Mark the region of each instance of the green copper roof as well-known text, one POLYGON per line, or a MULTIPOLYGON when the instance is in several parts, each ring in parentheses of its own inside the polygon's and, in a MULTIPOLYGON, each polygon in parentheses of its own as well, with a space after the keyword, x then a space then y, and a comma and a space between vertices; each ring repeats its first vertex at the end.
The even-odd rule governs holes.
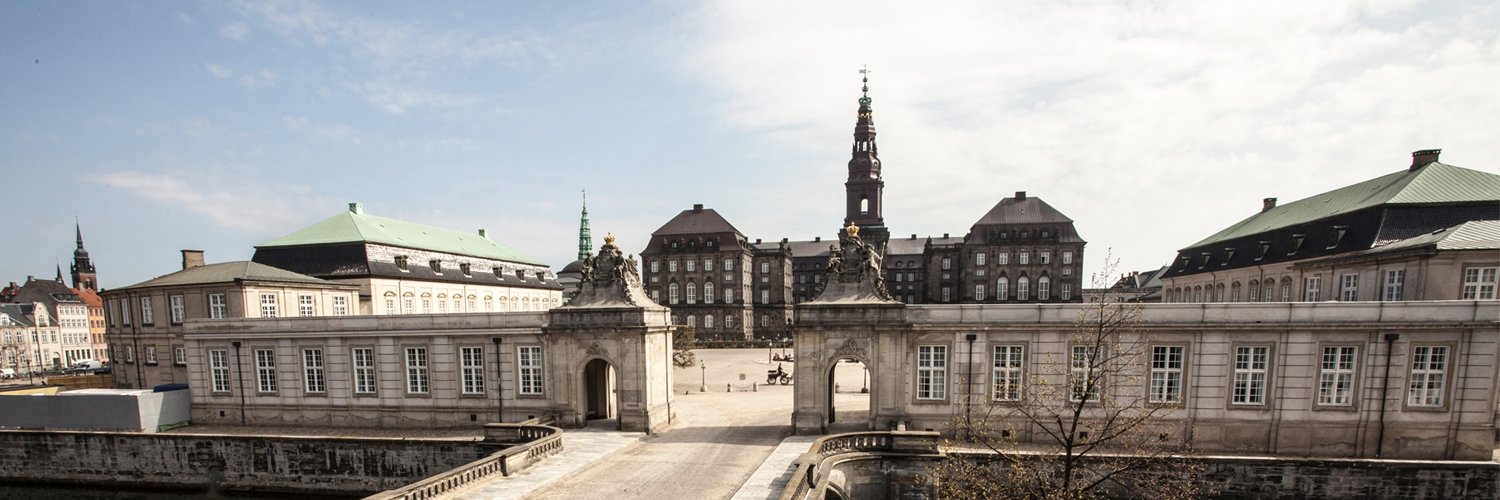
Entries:
POLYGON ((128 286, 116 288, 110 291, 161 286, 229 283, 239 280, 267 282, 279 282, 326 285, 339 285, 336 283, 249 261, 235 261, 205 265, 187 269, 128 286))
POLYGON ((1492 174, 1434 162, 1416 169, 1400 171, 1282 205, 1254 215, 1188 247, 1194 248, 1322 219, 1328 217, 1382 205, 1408 205, 1486 202, 1500 202, 1500 175, 1492 174))
POLYGON ((399 220, 365 214, 357 204, 351 204, 351 209, 290 234, 262 244, 256 248, 305 246, 338 243, 364 242, 536 265, 546 265, 533 258, 477 234, 466 233, 399 220))

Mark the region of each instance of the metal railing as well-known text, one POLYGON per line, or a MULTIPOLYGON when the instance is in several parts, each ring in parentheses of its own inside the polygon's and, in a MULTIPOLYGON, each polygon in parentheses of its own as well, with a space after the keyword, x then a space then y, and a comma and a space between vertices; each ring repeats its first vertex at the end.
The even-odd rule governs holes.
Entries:
POLYGON ((385 491, 369 496, 364 500, 421 500, 438 498, 446 494, 495 475, 509 476, 563 450, 562 433, 560 428, 530 422, 513 424, 486 424, 486 436, 490 435, 492 430, 518 438, 514 442, 520 443, 477 460, 400 488, 385 491))

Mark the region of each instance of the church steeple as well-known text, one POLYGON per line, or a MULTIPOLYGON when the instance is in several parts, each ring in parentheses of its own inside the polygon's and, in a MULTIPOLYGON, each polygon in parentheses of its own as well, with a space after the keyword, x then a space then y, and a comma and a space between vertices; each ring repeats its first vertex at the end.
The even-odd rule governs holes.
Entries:
POLYGON ((879 158, 871 105, 872 101, 868 94, 868 69, 862 69, 862 96, 858 99, 859 105, 850 160, 848 164, 848 178, 846 182, 846 218, 843 225, 856 224, 867 235, 864 239, 881 249, 888 238, 888 230, 884 227, 882 212, 884 183, 881 176, 881 163, 879 158))
MULTIPOLYGON (((76 246, 73 263, 71 267, 71 275, 73 283, 73 288, 97 290, 97 280, 94 266, 91 262, 89 255, 84 246, 80 225, 75 222, 76 240, 76 246)), ((59 265, 58 276, 58 281, 61 281, 61 271, 59 265)))
POLYGON ((583 205, 582 209, 579 233, 579 241, 578 260, 584 260, 592 255, 592 241, 587 208, 586 203, 586 191, 583 192, 583 205))

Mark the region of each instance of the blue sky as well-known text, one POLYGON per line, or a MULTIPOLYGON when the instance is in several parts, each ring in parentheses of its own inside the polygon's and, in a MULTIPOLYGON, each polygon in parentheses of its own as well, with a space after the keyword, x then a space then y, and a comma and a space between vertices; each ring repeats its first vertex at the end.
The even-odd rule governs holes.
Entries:
POLYGON ((247 259, 256 245, 331 216, 358 200, 369 213, 462 230, 488 228, 493 238, 559 268, 575 257, 579 192, 587 187, 594 232, 614 232, 627 251, 639 252, 650 232, 695 202, 717 209, 751 239, 831 237, 842 220, 842 192, 862 65, 868 64, 886 182, 886 222, 895 235, 961 234, 1000 199, 1023 189, 1071 215, 1088 244, 1087 271, 1098 272, 1107 251, 1121 259, 1121 271, 1155 268, 1185 246, 1257 211, 1264 196, 1289 201, 1404 168, 1415 149, 1443 148, 1444 163, 1500 173, 1496 120, 1500 115, 1500 7, 1492 2, 974 2, 920 8, 897 2, 443 2, 20 2, 0 2, 0 185, 6 199, 0 282, 52 275, 55 262, 69 263, 76 215, 105 287, 127 285, 177 270, 180 248, 206 249, 209 262, 247 259))

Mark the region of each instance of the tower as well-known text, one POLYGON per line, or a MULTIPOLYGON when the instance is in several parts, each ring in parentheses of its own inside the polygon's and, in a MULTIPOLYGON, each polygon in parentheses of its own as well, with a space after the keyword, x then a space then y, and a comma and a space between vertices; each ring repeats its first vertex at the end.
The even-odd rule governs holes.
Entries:
POLYGON ((586 190, 583 194, 583 205, 582 209, 579 233, 579 247, 577 259, 581 261, 588 258, 592 253, 592 241, 587 209, 586 202, 586 190))
MULTIPOLYGON (((73 288, 86 289, 97 291, 97 279, 95 269, 85 248, 81 234, 81 227, 75 223, 76 239, 76 248, 74 252, 74 260, 71 266, 71 273, 73 288)), ((61 272, 59 267, 59 282, 61 279, 61 272)))
POLYGON ((879 250, 883 250, 889 238, 889 230, 884 226, 882 212, 884 183, 881 176, 881 164, 875 139, 876 135, 872 116, 871 99, 868 95, 868 69, 862 69, 862 97, 858 99, 859 105, 850 160, 848 164, 849 175, 846 184, 846 218, 843 226, 853 224, 859 227, 864 240, 879 250))

